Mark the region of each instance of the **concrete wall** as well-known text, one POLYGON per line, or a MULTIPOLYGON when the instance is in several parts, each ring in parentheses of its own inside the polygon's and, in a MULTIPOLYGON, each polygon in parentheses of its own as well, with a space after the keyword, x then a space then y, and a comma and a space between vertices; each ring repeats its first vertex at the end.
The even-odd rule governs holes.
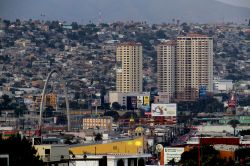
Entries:
MULTIPOLYGON (((198 126, 196 127, 198 131, 198 132, 202 133, 203 132, 207 133, 208 132, 221 132, 221 133, 225 132, 233 134, 234 130, 231 125, 207 125, 205 126, 198 126)), ((250 126, 242 126, 238 125, 236 128, 236 131, 246 130, 250 129, 250 126)))
POLYGON ((65 160, 66 159, 70 158, 69 157, 69 150, 68 145, 34 145, 35 149, 37 150, 37 154, 43 159, 41 160, 48 161, 57 161, 61 160, 61 156, 63 155, 65 160), (45 156, 45 149, 49 149, 50 151, 50 155, 45 156))

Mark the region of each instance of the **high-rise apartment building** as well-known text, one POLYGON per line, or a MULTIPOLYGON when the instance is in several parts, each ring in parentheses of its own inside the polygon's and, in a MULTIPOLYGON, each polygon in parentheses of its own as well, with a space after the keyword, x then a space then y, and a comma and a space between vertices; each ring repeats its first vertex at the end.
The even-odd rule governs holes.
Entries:
POLYGON ((157 75, 158 91, 161 92, 165 92, 168 96, 169 99, 173 98, 175 91, 175 66, 176 46, 176 41, 167 41, 160 43, 157 47, 157 75))
POLYGON ((213 42, 212 38, 205 35, 195 34, 190 34, 187 36, 177 37, 176 61, 175 65, 176 81, 175 80, 176 99, 183 100, 193 100, 198 98, 199 94, 199 90, 201 87, 206 87, 206 91, 212 92, 213 82, 212 83, 213 77, 213 42))
POLYGON ((116 55, 117 70, 116 73, 116 91, 119 92, 142 92, 142 77, 143 79, 142 70, 142 46, 140 43, 130 42, 125 42, 127 43, 122 43, 117 46, 116 55))

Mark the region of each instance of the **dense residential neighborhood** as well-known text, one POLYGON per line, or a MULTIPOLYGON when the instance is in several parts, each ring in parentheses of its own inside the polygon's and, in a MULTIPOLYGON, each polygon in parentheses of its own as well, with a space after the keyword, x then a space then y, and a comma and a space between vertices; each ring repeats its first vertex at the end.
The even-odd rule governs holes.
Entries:
MULTIPOLYGON (((158 164, 193 163, 197 165, 197 157, 191 157, 198 153, 203 156, 200 160, 212 164, 215 160, 219 165, 246 164, 250 157, 244 154, 245 147, 248 152, 250 143, 249 136, 250 126, 250 20, 245 20, 244 24, 238 24, 231 22, 204 24, 182 22, 173 19, 171 23, 151 24, 144 22, 127 22, 101 23, 95 24, 90 21, 84 25, 74 22, 70 23, 66 22, 37 20, 18 20, 12 21, 0 18, 0 144, 7 149, 0 154, 9 152, 4 143, 14 141, 23 143, 27 142, 25 136, 32 141, 32 145, 45 164, 64 163, 71 162, 76 165, 80 165, 82 161, 93 160, 97 162, 116 163, 123 162, 133 165, 158 164), (192 46, 193 50, 197 49, 196 56, 202 60, 201 66, 208 63, 207 59, 211 60, 211 78, 204 78, 207 82, 211 79, 211 88, 207 89, 199 83, 195 83, 199 89, 192 89, 196 95, 193 99, 177 100, 160 91, 158 75, 159 53, 165 59, 169 52, 163 49, 164 45, 157 51, 158 46, 163 43, 170 45, 174 52, 170 55, 177 59, 178 53, 174 50, 190 46, 179 58, 180 59, 191 50, 191 46, 186 43, 193 39, 199 41, 199 46, 192 46), (142 86, 141 90, 129 91, 129 83, 125 87, 125 93, 123 90, 124 82, 128 83, 133 75, 133 85, 141 83, 139 79, 135 79, 138 73, 142 73, 142 86), (126 67, 126 72, 118 79, 116 74, 124 70, 120 67, 129 65, 134 67, 126 67), (174 45, 181 38, 185 39, 184 44, 174 45), (131 71, 135 68, 142 69, 142 72, 131 71), (18 133, 22 134, 15 137, 9 135, 18 133), (206 57, 211 55, 210 59, 206 57)), ((170 61, 179 68, 180 74, 184 67, 188 78, 194 80, 183 63, 190 65, 189 61, 193 61, 198 64, 195 58, 190 60, 188 56, 186 61, 170 61)), ((164 70, 171 65, 162 64, 162 79, 163 83, 170 77, 164 70)), ((203 68, 199 75, 194 76, 199 79, 205 77, 207 70, 203 68)), ((32 160, 32 162, 41 164, 41 161, 32 160)), ((11 158, 12 163, 19 162, 11 158)), ((180 81, 184 86, 188 83, 180 81)), ((171 72, 176 72, 174 67, 171 72)))
POLYGON ((38 89, 42 88, 42 81, 52 69, 57 68, 63 73, 63 77, 68 84, 70 95, 72 99, 86 99, 86 92, 94 91, 93 93, 115 90, 115 55, 116 45, 125 41, 134 41, 142 43, 143 49, 143 79, 144 91, 150 91, 150 87, 156 87, 156 53, 155 46, 163 40, 174 39, 179 35, 184 35, 189 32, 202 33, 214 38, 214 77, 221 79, 229 79, 236 83, 245 82, 249 81, 249 70, 250 66, 249 57, 249 51, 250 30, 247 25, 239 25, 231 23, 217 24, 191 24, 175 22, 171 24, 149 25, 147 23, 133 22, 119 22, 110 24, 96 24, 79 25, 75 22, 68 24, 55 21, 46 21, 46 22, 34 20, 24 21, 17 20, 13 22, 6 20, 1 20, 1 29, 0 33, 1 39, 0 51, 1 57, 1 88, 29 88, 33 87, 38 89))

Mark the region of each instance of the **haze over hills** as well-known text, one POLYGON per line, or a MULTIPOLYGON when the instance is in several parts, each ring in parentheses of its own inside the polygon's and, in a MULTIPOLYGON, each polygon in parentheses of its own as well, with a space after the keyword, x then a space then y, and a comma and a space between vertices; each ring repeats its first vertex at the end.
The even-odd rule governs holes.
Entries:
POLYGON ((247 8, 234 6, 213 0, 41 0, 43 1, 37 0, 4 0, 0 2, 0 17, 7 19, 14 19, 18 18, 23 19, 42 19, 47 20, 76 21, 84 23, 88 23, 89 21, 96 22, 100 19, 104 22, 125 21, 131 20, 138 21, 146 21, 151 23, 170 22, 173 18, 182 20, 180 22, 200 22, 204 23, 211 22, 220 22, 224 21, 237 22, 244 22, 244 20, 250 18, 250 8, 247 8), (41 16, 42 12, 45 16, 41 16))

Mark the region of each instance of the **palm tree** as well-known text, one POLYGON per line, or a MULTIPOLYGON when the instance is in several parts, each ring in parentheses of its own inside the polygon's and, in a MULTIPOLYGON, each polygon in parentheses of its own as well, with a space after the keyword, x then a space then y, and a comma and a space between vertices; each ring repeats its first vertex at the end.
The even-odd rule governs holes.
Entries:
POLYGON ((235 135, 235 130, 238 124, 240 124, 240 122, 238 120, 234 119, 231 120, 227 123, 232 126, 231 127, 234 129, 234 137, 235 135))

